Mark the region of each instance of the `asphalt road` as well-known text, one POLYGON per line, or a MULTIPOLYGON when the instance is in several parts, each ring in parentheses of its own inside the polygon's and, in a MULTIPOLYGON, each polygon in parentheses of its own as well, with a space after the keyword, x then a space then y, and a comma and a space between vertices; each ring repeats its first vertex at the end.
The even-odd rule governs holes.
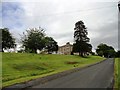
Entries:
POLYGON ((95 65, 81 70, 77 72, 72 73, 66 76, 56 79, 53 80, 39 85, 39 84, 35 86, 31 87, 32 88, 108 88, 110 86, 112 79, 113 81, 113 76, 114 68, 113 70, 114 64, 113 58, 110 58, 106 60, 101 63, 95 65))

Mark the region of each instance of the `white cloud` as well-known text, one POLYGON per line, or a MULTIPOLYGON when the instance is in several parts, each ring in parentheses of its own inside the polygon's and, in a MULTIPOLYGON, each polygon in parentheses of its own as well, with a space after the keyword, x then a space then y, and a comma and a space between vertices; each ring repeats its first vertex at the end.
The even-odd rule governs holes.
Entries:
MULTIPOLYGON (((2 0, 2 2, 52 2, 50 1, 55 2, 56 2, 63 1, 61 2, 66 1, 70 1, 68 0, 2 0)), ((85 1, 81 0, 77 0, 75 1, 86 2, 118 2, 120 0, 83 0, 85 1)), ((71 0, 71 1, 72 1, 73 0, 71 0)))
MULTIPOLYGON (((45 29, 47 34, 52 37, 57 41, 59 45, 62 45, 69 41, 72 42, 73 42, 73 38, 74 28, 75 23, 80 20, 84 20, 83 21, 88 29, 88 33, 91 40, 92 45, 93 43, 94 48, 100 43, 105 41, 107 43, 113 45, 116 49, 117 47, 118 46, 114 44, 118 44, 117 40, 109 39, 111 37, 117 38, 117 17, 118 17, 117 3, 109 2, 110 3, 106 2, 99 3, 97 2, 91 3, 85 2, 89 0, 85 0, 84 2, 80 0, 72 1, 74 0, 68 1, 70 0, 58 0, 42 0, 27 2, 30 0, 20 0, 21 6, 22 9, 23 7, 24 12, 22 16, 22 21, 24 26, 17 30, 24 30, 28 28, 36 27, 40 26, 45 29), (113 7, 108 7, 110 6, 115 6, 113 7), (104 34, 107 34, 105 37, 104 34)), ((101 1, 99 0, 91 0, 94 1, 101 1)), ((112 1, 116 1, 118 0, 114 0, 112 1)), ((106 0, 108 1, 110 0, 106 0)))

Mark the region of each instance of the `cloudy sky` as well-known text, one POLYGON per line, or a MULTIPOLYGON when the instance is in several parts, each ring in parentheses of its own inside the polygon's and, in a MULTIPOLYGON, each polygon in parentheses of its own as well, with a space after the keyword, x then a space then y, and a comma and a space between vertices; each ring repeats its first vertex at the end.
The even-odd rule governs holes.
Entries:
POLYGON ((87 28, 88 32, 88 36, 93 47, 93 50, 95 50, 98 44, 103 43, 105 43, 112 46, 117 50, 118 50, 118 11, 117 4, 118 0, 107 0, 104 2, 105 0, 3 0, 1 5, 0 3, 2 10, 0 8, 0 13, 2 13, 2 17, 0 17, 0 21, 2 21, 2 23, 0 23, 1 27, 6 27, 10 29, 10 31, 17 40, 15 41, 19 42, 20 36, 26 29, 31 28, 38 27, 42 27, 45 31, 47 35, 52 37, 57 41, 59 46, 63 45, 67 42, 69 42, 73 43, 74 39, 73 37, 75 24, 77 21, 82 20, 85 24, 87 28))

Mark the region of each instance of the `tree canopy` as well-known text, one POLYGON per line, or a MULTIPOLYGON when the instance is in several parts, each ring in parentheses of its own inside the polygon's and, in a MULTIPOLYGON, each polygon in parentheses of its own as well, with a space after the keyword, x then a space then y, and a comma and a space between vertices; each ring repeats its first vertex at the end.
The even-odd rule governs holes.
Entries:
POLYGON ((25 46, 25 51, 33 53, 37 53, 37 49, 42 50, 43 48, 48 49, 48 52, 52 52, 56 50, 56 51, 59 50, 54 48, 58 48, 55 46, 57 46, 57 42, 51 37, 47 37, 45 34, 44 28, 43 30, 40 26, 39 28, 32 28, 28 30, 26 30, 26 35, 25 32, 23 38, 22 36, 22 41, 24 48, 25 46))
POLYGON ((50 53, 54 51, 57 53, 58 49, 58 46, 56 41, 51 37, 45 37, 45 46, 48 51, 48 53, 50 53))
POLYGON ((0 30, 2 30, 2 52, 3 50, 4 49, 8 49, 13 48, 17 45, 15 45, 15 40, 12 35, 9 31, 9 29, 8 28, 5 28, 1 29, 0 30))
POLYGON ((87 52, 91 52, 92 48, 92 45, 87 43, 90 41, 88 40, 90 40, 87 36, 88 34, 86 26, 85 26, 83 21, 79 21, 77 22, 76 22, 74 30, 74 37, 75 43, 73 45, 73 52, 78 52, 79 54, 79 55, 83 56, 87 54, 87 52))
POLYGON ((105 44, 102 43, 98 45, 96 51, 96 52, 99 56, 110 57, 114 57, 115 55, 115 51, 113 47, 111 46, 107 46, 109 45, 105 44))
POLYGON ((85 26, 83 21, 80 21, 76 22, 74 30, 75 30, 74 33, 74 38, 76 42, 89 42, 90 39, 87 37, 88 34, 86 26, 85 26))
POLYGON ((120 57, 120 50, 118 50, 115 55, 116 57, 120 57))

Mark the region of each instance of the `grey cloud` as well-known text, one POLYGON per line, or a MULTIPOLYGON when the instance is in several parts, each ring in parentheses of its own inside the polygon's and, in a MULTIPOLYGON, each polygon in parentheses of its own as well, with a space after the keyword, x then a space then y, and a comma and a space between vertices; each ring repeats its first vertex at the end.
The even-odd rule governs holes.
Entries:
POLYGON ((93 45, 95 49, 100 43, 105 43, 112 46, 117 50, 118 50, 118 32, 117 21, 115 22, 113 22, 105 25, 96 31, 99 31, 100 35, 100 36, 91 40, 91 42, 93 45))
POLYGON ((107 43, 114 46, 116 49, 117 47, 117 40, 116 42, 117 34, 117 9, 116 9, 117 7, 93 10, 88 10, 87 9, 100 7, 113 6, 111 5, 116 6, 116 3, 103 3, 105 2, 99 3, 98 2, 94 3, 82 2, 78 0, 69 2, 68 0, 60 1, 60 0, 58 1, 54 0, 50 2, 48 1, 45 2, 42 0, 39 2, 35 2, 37 3, 31 2, 33 3, 25 2, 21 2, 22 8, 24 9, 25 13, 23 13, 23 21, 24 27, 22 27, 19 29, 17 30, 24 30, 31 27, 36 27, 40 26, 46 30, 47 35, 52 37, 57 41, 59 45, 62 45, 69 41, 69 42, 73 42, 74 38, 73 39, 74 27, 75 23, 80 20, 83 20, 88 29, 89 36, 91 40, 91 42, 89 43, 93 44, 94 48, 100 43, 103 42, 107 43), (82 12, 78 12, 81 10, 85 10, 87 11, 82 12), (72 12, 70 13, 64 13, 66 12, 72 12), (74 12, 75 11, 77 12, 74 12))
POLYGON ((71 38, 72 40, 73 36, 73 32, 69 32, 67 33, 63 33, 61 34, 57 33, 53 35, 50 36, 52 36, 56 39, 69 38, 71 38))
POLYGON ((111 36, 109 37, 102 38, 102 37, 97 40, 96 38, 96 40, 92 42, 92 44, 94 47, 95 50, 100 43, 104 43, 112 46, 117 50, 118 50, 118 38, 115 36, 111 36))

